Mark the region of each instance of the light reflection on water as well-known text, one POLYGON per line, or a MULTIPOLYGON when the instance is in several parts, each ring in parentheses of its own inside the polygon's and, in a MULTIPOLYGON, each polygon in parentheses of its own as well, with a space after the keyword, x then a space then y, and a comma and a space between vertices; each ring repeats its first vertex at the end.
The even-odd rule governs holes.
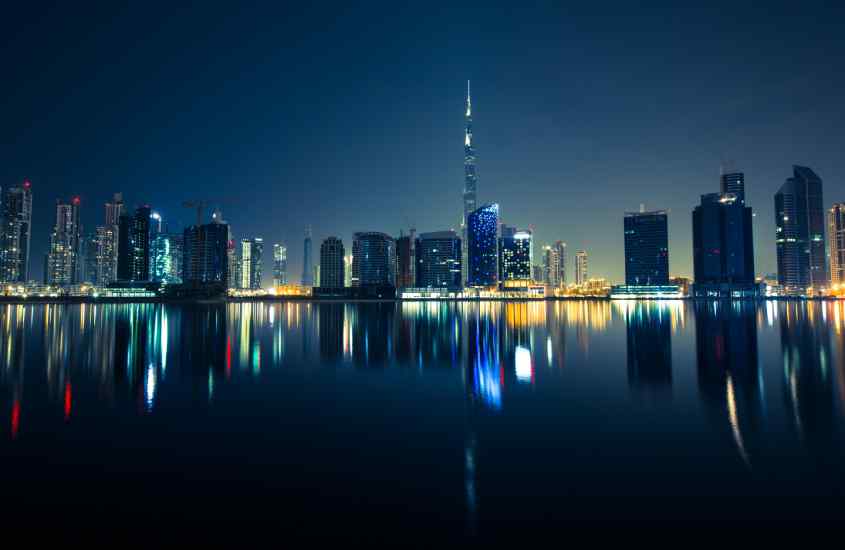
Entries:
MULTIPOLYGON (((474 530, 488 502, 497 503, 497 491, 512 496, 520 491, 499 477, 529 468, 536 455, 513 456, 520 447, 542 449, 560 470, 553 474, 534 463, 549 485, 585 493, 641 495, 644 487, 629 481, 603 486, 620 468, 644 477, 685 465, 701 469, 697 475, 752 480, 757 473, 784 477, 784 492, 792 491, 790 468, 840 487, 845 393, 842 302, 615 302, 585 301, 534 302, 357 304, 289 302, 190 306, 156 305, 2 305, 0 378, 6 445, 32 444, 49 454, 51 431, 116 428, 103 424, 110 408, 132 403, 136 415, 169 420, 184 409, 209 411, 193 421, 208 429, 210 410, 226 417, 244 412, 266 419, 300 389, 315 394, 315 407, 326 407, 340 379, 302 378, 301 373, 341 373, 364 403, 346 411, 366 416, 367 389, 382 383, 411 409, 404 419, 422 425, 439 418, 443 432, 460 431, 466 528, 474 530), (436 411, 458 400, 463 416, 441 420, 436 411), (593 477, 592 485, 565 479, 569 470, 593 477), (72 423, 77 406, 87 411, 80 425, 72 423), (203 397, 201 406, 186 395, 203 397), (579 456, 588 451, 605 458, 579 456)), ((443 441, 436 430, 418 434, 422 445, 437 446, 443 441)), ((752 484, 741 489, 754 495, 760 489, 752 484)), ((668 484, 657 492, 673 492, 668 484)))

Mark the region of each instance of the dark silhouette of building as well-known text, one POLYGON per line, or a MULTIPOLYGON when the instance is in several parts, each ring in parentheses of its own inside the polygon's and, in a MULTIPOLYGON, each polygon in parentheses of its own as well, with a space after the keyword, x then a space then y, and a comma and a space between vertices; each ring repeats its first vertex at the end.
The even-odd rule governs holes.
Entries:
POLYGON ((183 258, 182 262, 183 276, 183 282, 190 285, 209 284, 219 285, 225 288, 228 282, 228 253, 230 237, 230 230, 228 224, 216 221, 209 224, 190 226, 184 230, 183 239, 183 258))
POLYGON ((417 269, 415 286, 425 288, 443 288, 453 290, 459 290, 462 286, 461 276, 462 272, 461 261, 461 240, 454 231, 440 231, 420 234, 416 244, 416 261, 417 269))
POLYGON ((4 189, 0 198, 0 282, 11 283, 17 283, 26 282, 29 277, 29 261, 32 215, 32 199, 31 184, 28 180, 19 186, 15 186, 4 189))
POLYGON ((804 294, 808 288, 817 289, 827 287, 826 255, 824 230, 825 218, 822 191, 822 179, 809 168, 800 166, 793 166, 793 176, 787 179, 775 195, 776 241, 779 285, 788 293, 804 294))
POLYGON ((733 194, 740 205, 745 206, 745 200, 744 173, 740 172, 731 172, 729 173, 723 173, 720 178, 720 192, 723 194, 733 194))
POLYGON ((411 229, 409 235, 405 235, 400 232, 400 237, 396 239, 396 284, 397 288, 401 289, 415 286, 416 277, 415 252, 416 245, 415 230, 411 229))
POLYGON ((669 277, 668 246, 668 233, 667 212, 663 210, 649 212, 628 212, 624 216, 625 269, 626 285, 667 285, 669 277))
POLYGON ((306 229, 304 240, 303 271, 301 279, 301 284, 304 286, 313 286, 315 282, 313 277, 314 273, 312 255, 312 232, 310 227, 306 229))
POLYGON ((694 295, 698 297, 738 297, 755 295, 752 210, 741 203, 734 193, 712 193, 701 196, 701 204, 693 209, 693 255, 695 284, 693 288, 694 295))
POLYGON ((321 243, 320 252, 320 277, 319 286, 323 288, 344 288, 345 264, 344 260, 345 252, 342 240, 336 237, 328 237, 321 243))
POLYGON ((352 287, 395 287, 395 241, 391 236, 378 232, 358 232, 354 234, 353 247, 352 287))
POLYGON ((136 209, 135 213, 132 220, 132 240, 131 244, 132 250, 132 281, 146 281, 150 280, 150 233, 151 229, 150 224, 151 210, 149 206, 143 206, 136 209))
POLYGON ((482 206, 469 214, 467 221, 468 279, 467 286, 493 286, 498 282, 497 267, 497 240, 499 213, 499 205, 494 203, 482 206))
POLYGON ((120 214, 118 222, 117 281, 130 282, 149 281, 151 264, 150 249, 150 235, 151 227, 150 222, 151 210, 149 206, 141 206, 135 210, 134 215, 120 214))

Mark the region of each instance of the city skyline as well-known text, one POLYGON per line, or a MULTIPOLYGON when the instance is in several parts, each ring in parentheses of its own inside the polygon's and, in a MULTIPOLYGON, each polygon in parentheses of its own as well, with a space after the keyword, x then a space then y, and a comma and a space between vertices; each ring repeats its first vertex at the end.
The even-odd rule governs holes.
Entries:
MULTIPOLYGON (((759 56, 752 46, 762 39, 771 49, 786 48, 766 40, 794 16, 780 7, 765 16, 774 31, 755 24, 753 37, 744 36, 732 18, 707 10, 677 10, 678 31, 690 32, 691 57, 704 64, 718 65, 735 79, 720 79, 724 89, 693 92, 702 79, 676 55, 666 61, 661 86, 645 86, 622 70, 624 59, 643 69, 656 59, 660 33, 649 36, 662 15, 646 9, 641 30, 627 29, 631 16, 614 16, 611 26, 640 38, 632 52, 578 33, 571 38, 548 38, 555 45, 581 45, 595 64, 581 62, 570 72, 578 76, 574 86, 549 76, 548 69, 570 59, 563 47, 551 53, 529 30, 565 29, 578 23, 593 31, 598 23, 592 14, 521 13, 527 30, 510 30, 503 39, 514 57, 527 58, 537 71, 506 76, 515 61, 482 51, 492 42, 487 30, 460 37, 448 25, 443 31, 451 44, 468 46, 447 64, 443 47, 424 55, 402 43, 399 52, 428 62, 425 84, 391 57, 356 67, 365 75, 383 75, 373 83, 352 77, 329 96, 322 80, 301 80, 289 94, 300 100, 292 111, 280 108, 265 92, 249 91, 269 116, 234 129, 231 136, 217 131, 232 115, 205 124, 218 141, 202 140, 190 130, 224 98, 238 99, 279 60, 255 64, 248 55, 258 47, 302 68, 265 33, 207 76, 213 81, 242 67, 254 70, 237 90, 224 90, 172 122, 185 136, 175 145, 184 162, 164 151, 177 136, 131 117, 127 130, 118 132, 104 118, 149 109, 152 120, 160 123, 181 104, 162 92, 170 71, 186 69, 179 57, 146 84, 164 105, 149 105, 132 91, 94 110, 94 100, 132 77, 121 68, 109 68, 93 82, 105 85, 86 94, 33 89, 24 62, 14 64, 12 79, 22 83, 9 104, 19 108, 7 117, 20 134, 1 150, 10 161, 0 167, 3 189, 32 180, 33 200, 30 277, 39 280, 52 226, 50 210, 56 199, 80 195, 82 224, 86 235, 102 223, 100 211, 115 191, 124 193, 127 210, 149 203, 177 230, 192 223, 192 211, 181 207, 184 200, 239 197, 237 204, 221 204, 236 239, 257 237, 289 246, 289 273, 302 273, 301 236, 303 228, 313 223, 316 243, 333 234, 349 244, 355 231, 372 230, 397 235, 402 228, 415 227, 420 231, 459 230, 464 169, 466 80, 472 79, 473 141, 478 143, 478 203, 499 202, 503 224, 533 228, 536 247, 564 240, 571 250, 590 250, 590 273, 619 282, 623 277, 621 214, 642 204, 669 212, 670 274, 692 276, 691 212, 702 194, 711 192, 726 160, 745 175, 747 205, 754 208, 756 274, 776 273, 772 198, 794 164, 809 166, 826 182, 825 209, 842 200, 845 165, 836 145, 842 142, 841 108, 825 90, 805 94, 797 85, 799 74, 834 84, 842 76, 823 73, 821 59, 843 50, 842 39, 825 25, 815 25, 815 44, 783 51, 778 67, 747 74, 747 65, 725 54, 731 48, 759 56), (739 43, 709 43, 697 18, 723 27, 739 43), (296 152, 323 139, 320 151, 336 160, 331 167, 296 152), (387 130, 375 113, 407 116, 408 122, 387 130), (66 150, 57 150, 58 138, 72 130, 82 133, 66 150), (74 123, 77 111, 99 113, 87 127, 74 123), (630 86, 622 98, 609 94, 614 78, 630 86), (749 93, 763 84, 768 97, 751 102, 749 93), (47 106, 58 113, 47 122, 34 115, 47 106), (382 176, 403 165, 402 178, 382 176), (236 193, 244 180, 255 193, 236 193), (304 114, 317 114, 312 126, 305 126, 304 114)), ((55 41, 69 31, 55 13, 41 19, 31 18, 11 35, 3 49, 42 66, 36 52, 20 52, 12 38, 29 29, 53 28, 55 41)), ((217 52, 187 45, 171 30, 149 41, 149 50, 175 45, 175 51, 217 59, 217 52)), ((131 14, 121 13, 91 36, 91 45, 116 37, 131 14)), ((74 77, 49 67, 43 77, 58 91, 73 90, 74 77)), ((197 79, 176 95, 199 92, 204 75, 187 71, 197 79)), ((149 63, 150 50, 131 56, 129 68, 149 63)), ((501 15, 482 11, 478 18, 504 25, 501 15)), ((246 12, 238 24, 255 23, 258 15, 246 12)), ((372 40, 385 40, 386 27, 378 27, 372 40)), ((223 13, 204 14, 215 25, 223 13)), ((412 16, 399 12, 390 18, 393 22, 412 16)), ((252 113, 236 101, 239 115, 252 113)), ((493 43, 497 55, 509 51, 493 43)), ((344 27, 330 29, 344 36, 344 27)))

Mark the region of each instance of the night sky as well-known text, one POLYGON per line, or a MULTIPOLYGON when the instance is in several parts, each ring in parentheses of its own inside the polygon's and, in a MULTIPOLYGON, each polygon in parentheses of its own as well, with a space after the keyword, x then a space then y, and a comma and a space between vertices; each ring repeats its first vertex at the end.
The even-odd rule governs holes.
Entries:
POLYGON ((796 2, 690 8, 665 4, 591 2, 588 7, 564 8, 553 3, 515 10, 484 3, 477 6, 427 8, 368 3, 358 7, 318 2, 315 7, 202 2, 194 9, 166 4, 88 8, 67 1, 57 7, 26 2, 26 7, 4 7, 0 31, 2 70, 0 186, 32 180, 34 195, 31 271, 39 279, 58 197, 82 196, 85 231, 103 222, 103 203, 119 190, 130 207, 148 202, 178 229, 196 218, 181 202, 199 199, 219 200, 237 238, 260 236, 266 240, 265 282, 270 280, 272 242, 288 244, 290 279, 300 280, 304 228, 313 225, 316 258, 322 237, 340 235, 349 251, 354 230, 377 230, 395 234, 412 225, 422 232, 458 227, 462 207, 465 80, 472 79, 475 142, 478 156, 479 202, 499 202, 504 223, 535 228, 537 264, 541 245, 560 238, 569 244, 571 266, 575 249, 588 249, 591 276, 624 277, 622 212, 640 207, 669 209, 671 273, 691 275, 691 211, 700 194, 717 191, 720 162, 729 161, 746 173, 747 203, 754 208, 757 273, 775 272, 773 195, 796 163, 810 166, 824 179, 826 204, 845 200, 845 92, 843 8, 796 2))

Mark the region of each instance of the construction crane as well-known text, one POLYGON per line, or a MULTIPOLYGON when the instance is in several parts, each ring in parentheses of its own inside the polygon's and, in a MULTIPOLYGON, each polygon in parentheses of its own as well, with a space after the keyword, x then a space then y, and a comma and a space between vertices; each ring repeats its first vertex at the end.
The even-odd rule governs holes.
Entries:
POLYGON ((229 198, 227 199, 186 201, 181 205, 186 208, 195 208, 197 216, 197 226, 202 225, 204 213, 210 205, 232 204, 238 201, 235 199, 229 198))

